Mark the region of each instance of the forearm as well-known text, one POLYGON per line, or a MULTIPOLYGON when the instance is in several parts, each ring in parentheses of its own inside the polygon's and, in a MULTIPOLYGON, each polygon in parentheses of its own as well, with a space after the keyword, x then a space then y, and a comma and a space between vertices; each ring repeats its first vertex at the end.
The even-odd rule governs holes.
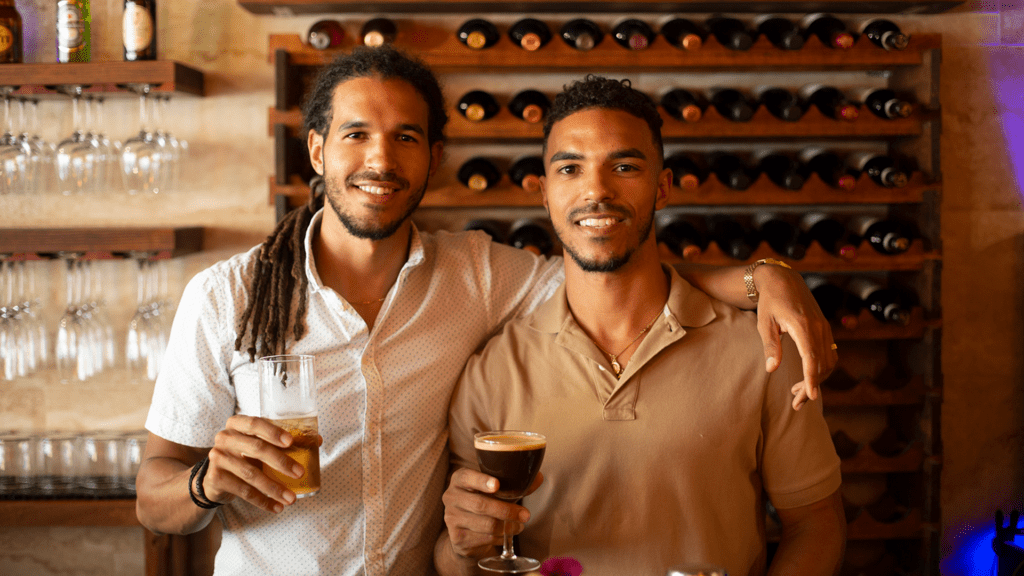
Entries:
POLYGON ((753 302, 748 298, 744 283, 744 274, 745 266, 717 266, 705 264, 687 263, 679 263, 674 265, 681 277, 697 288, 716 299, 741 309, 755 309, 753 302))
POLYGON ((449 534, 447 529, 443 531, 435 545, 434 554, 434 560, 435 568, 440 576, 473 576, 481 573, 477 567, 475 559, 467 558, 456 555, 450 543, 449 534))
POLYGON ((839 574, 845 552, 846 532, 845 517, 838 491, 830 497, 815 504, 812 512, 795 520, 791 511, 779 510, 783 528, 779 546, 768 571, 768 576, 834 576, 839 574))
POLYGON ((215 511, 198 507, 191 499, 188 489, 191 467, 174 458, 161 457, 147 459, 140 468, 137 483, 137 516, 141 524, 152 532, 166 534, 191 534, 205 528, 213 518, 215 511))

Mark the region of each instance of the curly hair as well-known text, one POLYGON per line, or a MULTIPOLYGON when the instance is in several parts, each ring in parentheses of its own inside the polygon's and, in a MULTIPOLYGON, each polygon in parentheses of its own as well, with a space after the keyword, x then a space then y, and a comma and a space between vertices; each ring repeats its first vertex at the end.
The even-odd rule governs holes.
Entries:
MULTIPOLYGON (((316 175, 310 183, 310 198, 307 204, 291 211, 283 217, 261 247, 258 260, 255 265, 246 307, 239 321, 234 347, 236 351, 247 353, 251 362, 257 357, 285 352, 289 334, 296 342, 304 336, 308 281, 304 269, 306 256, 304 242, 312 217, 324 206, 325 186, 322 177, 316 175), (299 297, 293 319, 291 308, 295 294, 299 297)), ((427 140, 431 144, 444 141, 444 128, 448 121, 444 99, 438 80, 426 65, 385 44, 377 48, 357 47, 349 54, 342 55, 321 69, 303 104, 303 114, 306 131, 313 130, 325 137, 333 119, 333 99, 336 87, 348 80, 363 77, 405 80, 418 92, 428 106, 427 140)))
POLYGON ((420 61, 396 49, 388 43, 377 47, 358 46, 348 54, 343 54, 321 69, 303 103, 302 110, 306 132, 313 130, 325 136, 333 117, 332 105, 335 89, 340 84, 353 78, 378 77, 384 80, 397 79, 406 81, 415 89, 428 105, 428 118, 427 139, 430 144, 445 141, 444 129, 449 119, 439 81, 430 69, 420 61))
POLYGON ((556 96, 547 114, 543 129, 545 154, 547 142, 553 125, 559 121, 577 112, 591 108, 620 110, 628 113, 646 122, 652 134, 652 138, 656 148, 663 157, 663 151, 661 129, 663 122, 656 105, 649 96, 633 88, 629 79, 617 80, 611 79, 591 74, 580 80, 563 87, 563 91, 556 96))

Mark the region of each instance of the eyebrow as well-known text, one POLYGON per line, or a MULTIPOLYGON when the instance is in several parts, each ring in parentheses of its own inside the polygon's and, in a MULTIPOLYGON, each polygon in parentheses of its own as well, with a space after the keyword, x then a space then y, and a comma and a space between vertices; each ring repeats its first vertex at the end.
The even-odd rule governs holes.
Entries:
MULTIPOLYGON (((636 148, 628 148, 626 149, 618 150, 608 155, 608 159, 613 160, 625 158, 636 158, 646 160, 646 155, 640 150, 636 148)), ((578 153, 561 151, 553 154, 549 162, 551 163, 563 160, 582 160, 584 156, 578 153)))
MULTIPOLYGON (((338 131, 344 131, 353 128, 366 128, 368 125, 367 121, 353 120, 344 123, 338 127, 338 131)), ((398 128, 402 131, 411 131, 421 135, 421 136, 425 136, 425 130, 417 124, 400 124, 398 128)))

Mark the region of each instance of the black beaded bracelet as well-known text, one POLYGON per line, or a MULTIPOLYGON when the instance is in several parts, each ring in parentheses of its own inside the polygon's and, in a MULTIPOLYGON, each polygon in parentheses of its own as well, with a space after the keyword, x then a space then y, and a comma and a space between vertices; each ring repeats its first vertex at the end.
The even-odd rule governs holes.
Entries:
POLYGON ((189 483, 189 494, 193 502, 199 507, 205 509, 213 509, 221 506, 224 504, 211 501, 205 494, 202 484, 209 466, 208 456, 193 466, 190 476, 189 483), (195 490, 192 489, 195 485, 195 490))

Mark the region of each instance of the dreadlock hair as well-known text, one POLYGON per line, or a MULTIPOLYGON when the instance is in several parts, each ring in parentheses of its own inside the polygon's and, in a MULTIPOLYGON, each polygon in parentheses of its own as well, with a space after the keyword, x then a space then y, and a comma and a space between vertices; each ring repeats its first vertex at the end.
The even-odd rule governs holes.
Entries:
MULTIPOLYGON (((315 176, 310 183, 310 199, 306 204, 286 214, 261 246, 255 267, 246 307, 239 321, 234 349, 241 352, 244 345, 251 361, 260 356, 284 353, 290 329, 295 342, 304 337, 308 281, 305 274, 305 237, 313 216, 324 207, 326 185, 322 176, 315 176), (299 297, 293 321, 290 314, 296 288, 299 297)), ((430 69, 422 63, 386 44, 376 48, 358 47, 348 54, 343 54, 321 69, 305 99, 302 107, 305 127, 326 138, 333 119, 333 100, 337 86, 351 79, 365 77, 403 80, 412 86, 428 105, 427 141, 431 144, 444 141, 444 130, 448 117, 440 84, 430 69)))
POLYGON ((555 123, 577 112, 588 109, 604 109, 621 110, 645 121, 651 132, 655 147, 663 157, 663 150, 661 129, 663 122, 655 104, 649 96, 631 87, 629 79, 615 80, 591 74, 567 86, 555 98, 547 114, 543 128, 544 146, 545 154, 548 137, 555 123))

